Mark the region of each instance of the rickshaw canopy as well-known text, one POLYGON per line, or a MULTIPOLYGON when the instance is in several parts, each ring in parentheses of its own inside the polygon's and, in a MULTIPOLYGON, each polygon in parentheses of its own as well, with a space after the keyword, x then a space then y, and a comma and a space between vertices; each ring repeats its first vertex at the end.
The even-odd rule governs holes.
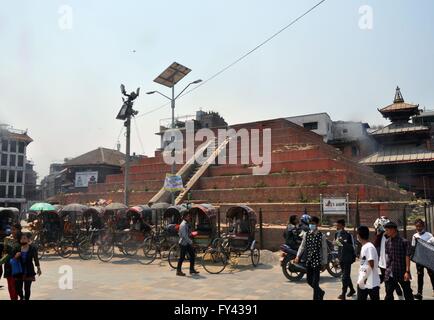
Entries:
POLYGON ((226 213, 226 219, 231 220, 238 219, 242 220, 240 219, 244 216, 247 216, 249 221, 249 232, 250 234, 254 234, 255 232, 257 220, 255 211, 249 207, 245 205, 240 205, 238 206, 234 206, 228 209, 226 213))

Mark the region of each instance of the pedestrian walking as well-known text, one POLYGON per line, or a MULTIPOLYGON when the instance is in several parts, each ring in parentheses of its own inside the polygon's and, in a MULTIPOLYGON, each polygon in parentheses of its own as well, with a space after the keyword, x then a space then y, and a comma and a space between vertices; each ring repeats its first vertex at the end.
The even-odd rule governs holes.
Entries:
MULTIPOLYGON (((423 300, 423 296, 424 274, 426 268, 429 277, 431 281, 432 288, 433 290, 432 295, 434 298, 434 274, 433 270, 431 270, 419 264, 416 264, 417 274, 417 294, 413 297, 418 300, 423 300)), ((424 241, 429 242, 433 235, 425 230, 425 222, 419 218, 415 222, 416 232, 412 238, 412 247, 414 251, 416 244, 418 238, 424 241)))
MULTIPOLYGON (((384 226, 391 221, 387 217, 383 216, 375 221, 374 226, 376 230, 376 238, 374 244, 375 248, 376 247, 379 258, 380 278, 380 282, 383 283, 385 279, 386 268, 386 264, 387 258, 385 249, 386 245, 386 241, 388 237, 385 231, 384 226)), ((399 283, 396 286, 395 291, 397 295, 399 300, 404 300, 403 291, 399 283)))
POLYGON ((379 260, 377 251, 375 247, 369 240, 369 228, 365 226, 360 226, 357 230, 357 237, 362 246, 360 254, 360 266, 357 284, 358 288, 357 293, 357 300, 366 301, 369 295, 370 300, 380 300, 380 278, 378 270, 378 264, 379 260))
POLYGON ((195 264, 195 251, 193 247, 193 242, 191 238, 191 214, 188 212, 183 215, 183 220, 179 228, 179 234, 180 256, 178 262, 176 276, 185 276, 185 273, 182 272, 182 265, 185 259, 186 254, 190 255, 189 256, 190 264, 190 274, 193 275, 200 273, 194 268, 195 264))
POLYGON ((309 228, 309 232, 304 235, 302 242, 298 251, 297 256, 294 260, 294 263, 298 264, 303 253, 306 252, 307 283, 313 288, 313 300, 323 300, 325 293, 325 291, 320 288, 319 284, 321 271, 325 270, 327 263, 327 258, 328 254, 327 247, 327 241, 326 237, 319 229, 319 218, 314 216, 310 218, 309 228))
POLYGON ((21 233, 18 240, 20 246, 13 251, 13 257, 11 260, 12 274, 15 279, 15 284, 16 292, 20 300, 29 300, 31 295, 31 286, 35 279, 36 273, 39 277, 42 274, 39 262, 37 248, 30 243, 31 239, 31 233, 21 233), (35 265, 37 269, 35 273, 35 265))
POLYGON ((338 298, 340 300, 344 300, 348 297, 352 297, 356 292, 353 285, 351 278, 351 268, 356 259, 356 256, 353 236, 345 230, 345 219, 341 219, 337 221, 336 227, 337 231, 335 235, 335 245, 337 245, 339 249, 339 259, 343 274, 342 275, 342 291, 338 298), (347 294, 348 288, 349 289, 348 296, 347 294))
POLYGON ((2 257, 0 260, 0 265, 4 265, 4 277, 7 281, 8 290, 9 294, 11 300, 18 300, 18 297, 15 286, 15 279, 12 274, 12 268, 9 260, 13 257, 13 252, 19 248, 18 238, 21 237, 21 225, 18 223, 12 227, 11 232, 11 236, 4 239, 4 247, 2 257))
POLYGON ((411 247, 410 243, 399 235, 397 224, 393 222, 389 222, 384 226, 388 237, 385 244, 385 253, 387 258, 386 263, 385 281, 386 289, 386 295, 385 300, 394 300, 393 294, 399 284, 403 291, 405 300, 414 300, 413 293, 411 287, 410 259, 411 253, 411 247))

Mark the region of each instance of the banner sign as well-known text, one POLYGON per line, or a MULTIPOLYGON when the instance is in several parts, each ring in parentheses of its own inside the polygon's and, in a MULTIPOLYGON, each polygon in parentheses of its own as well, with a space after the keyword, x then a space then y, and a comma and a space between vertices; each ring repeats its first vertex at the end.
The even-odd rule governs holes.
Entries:
POLYGON ((78 188, 88 187, 89 184, 93 184, 97 183, 98 179, 98 172, 96 171, 92 172, 76 172, 75 177, 75 187, 78 188))
POLYGON ((166 176, 164 184, 164 190, 172 192, 181 191, 184 189, 182 179, 182 177, 178 175, 168 174, 166 174, 166 176))
POLYGON ((326 214, 333 215, 346 215, 347 213, 347 207, 348 205, 347 198, 323 198, 322 201, 322 210, 323 214, 328 215, 326 214))

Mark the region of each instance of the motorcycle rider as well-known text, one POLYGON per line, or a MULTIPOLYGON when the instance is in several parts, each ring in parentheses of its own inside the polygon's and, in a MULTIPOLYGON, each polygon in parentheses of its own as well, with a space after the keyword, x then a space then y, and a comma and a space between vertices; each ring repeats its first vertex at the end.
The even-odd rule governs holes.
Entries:
POLYGON ((285 244, 289 246, 290 248, 297 251, 302 241, 302 235, 303 231, 300 226, 299 219, 297 215, 291 215, 289 219, 289 223, 283 235, 285 240, 285 244))
POLYGON ((311 217, 309 227, 310 231, 303 236, 302 242, 297 253, 297 257, 294 259, 294 263, 298 264, 303 253, 306 252, 306 266, 307 282, 313 289, 313 300, 323 300, 325 293, 326 292, 319 287, 320 276, 320 272, 324 270, 327 264, 328 256, 328 252, 327 250, 328 246, 326 236, 318 229, 320 221, 318 217, 311 217))
POLYGON ((345 230, 345 219, 341 219, 337 221, 336 226, 337 231, 335 235, 335 239, 334 244, 338 246, 339 258, 343 273, 342 278, 342 293, 338 297, 339 300, 344 300, 348 297, 352 297, 356 292, 353 285, 351 278, 351 268, 356 259, 356 255, 354 245, 354 238, 350 233, 345 230), (351 289, 350 290, 347 296, 347 289, 351 289))

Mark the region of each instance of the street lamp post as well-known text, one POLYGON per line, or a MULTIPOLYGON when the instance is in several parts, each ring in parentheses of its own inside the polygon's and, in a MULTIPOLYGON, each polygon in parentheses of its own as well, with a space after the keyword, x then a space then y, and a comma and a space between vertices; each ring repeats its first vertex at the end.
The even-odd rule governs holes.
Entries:
MULTIPOLYGON (((148 95, 157 93, 171 101, 171 111, 172 115, 171 128, 172 130, 176 128, 175 119, 175 103, 178 98, 192 85, 202 82, 203 81, 199 79, 190 83, 175 97, 175 85, 189 73, 192 70, 175 62, 170 66, 157 77, 154 82, 161 84, 167 87, 171 88, 171 97, 168 96, 158 91, 147 92, 148 95)), ((171 167, 171 174, 176 174, 176 164, 174 160, 171 167)), ((173 191, 171 194, 171 202, 173 206, 175 203, 175 196, 173 191)), ((173 150, 172 156, 174 156, 175 149, 173 150)))
POLYGON ((131 126, 131 118, 137 115, 138 111, 133 110, 134 99, 136 100, 140 92, 140 88, 137 89, 136 92, 127 93, 123 84, 121 86, 121 92, 128 99, 122 98, 124 103, 119 112, 116 118, 123 121, 126 128, 126 150, 124 170, 124 202, 126 206, 129 206, 129 184, 130 154, 130 148, 131 126))

